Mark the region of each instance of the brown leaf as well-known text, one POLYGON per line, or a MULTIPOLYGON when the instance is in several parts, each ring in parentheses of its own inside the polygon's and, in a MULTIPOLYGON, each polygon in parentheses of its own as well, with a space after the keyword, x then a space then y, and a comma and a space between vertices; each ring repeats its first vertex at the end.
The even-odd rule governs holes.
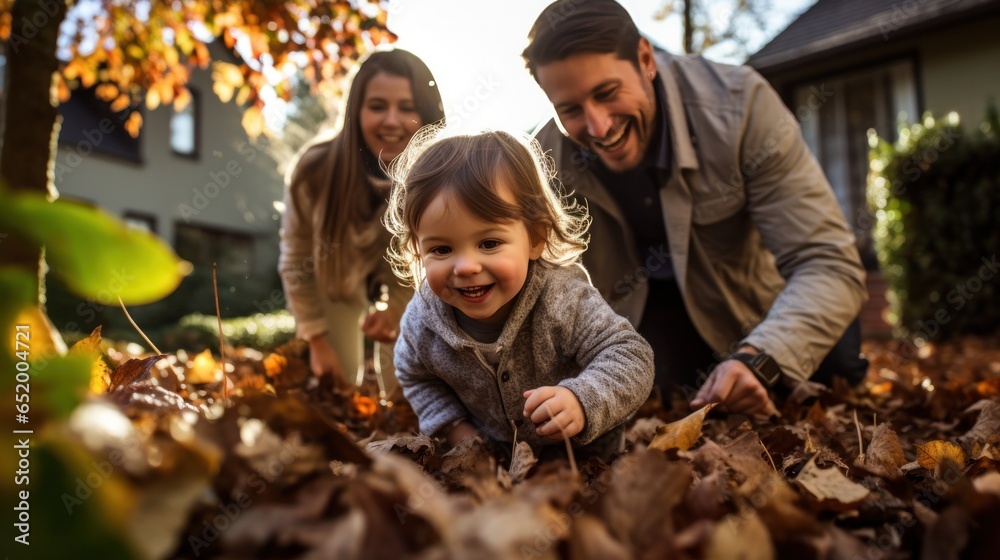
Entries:
POLYGON ((640 446, 630 454, 620 458, 586 490, 582 493, 589 501, 594 494, 606 493, 601 501, 601 512, 611 534, 618 540, 631 546, 634 557, 649 551, 658 551, 663 557, 670 557, 673 551, 673 508, 681 503, 692 478, 692 468, 685 463, 667 460, 664 454, 651 452, 640 446))
POLYGON ((681 420, 668 424, 657 429, 657 434, 649 444, 649 449, 664 451, 676 448, 682 450, 688 450, 698 441, 702 433, 702 425, 707 414, 714 407, 714 403, 705 406, 681 420))
POLYGON ((651 441, 656 435, 657 429, 665 425, 664 421, 655 417, 648 417, 646 418, 638 418, 633 425, 627 431, 625 437, 627 443, 632 445, 639 441, 644 442, 651 441))
POLYGON ((904 475, 900 469, 907 462, 897 434, 889 428, 887 423, 882 423, 876 428, 871 441, 865 453, 864 468, 879 476, 892 480, 897 480, 904 475))
POLYGON ((425 435, 420 434, 413 436, 406 435, 391 437, 383 440, 373 441, 366 445, 365 450, 368 454, 372 455, 389 453, 394 451, 419 464, 424 464, 426 456, 435 454, 435 444, 433 440, 425 435))
POLYGON ((869 496, 870 492, 862 486, 850 480, 836 468, 820 469, 813 461, 809 461, 794 481, 812 497, 819 508, 837 511, 845 511, 851 509, 869 496))
POLYGON ((606 525, 596 518, 589 515, 584 515, 573 522, 569 543, 570 557, 576 560, 628 560, 633 557, 629 554, 628 547, 611 536, 606 525))
POLYGON ((294 432, 284 439, 274 432, 261 420, 249 417, 240 428, 241 441, 233 447, 235 454, 245 459, 250 466, 258 473, 265 473, 280 479, 283 483, 293 483, 302 477, 328 469, 328 460, 319 446, 303 442, 299 432, 294 432), (274 473, 276 460, 282 467, 279 472, 274 473))
POLYGON ((532 468, 538 461, 534 455, 529 444, 524 441, 519 441, 515 447, 509 470, 512 483, 518 483, 522 481, 532 468))
POLYGON ((141 359, 136 358, 130 359, 117 367, 110 377, 111 381, 108 388, 109 393, 136 382, 150 378, 150 371, 159 360, 165 358, 167 355, 157 355, 141 359))
POLYGON ((772 468, 771 464, 762 456, 764 449, 762 442, 755 431, 750 430, 743 433, 723 448, 727 453, 724 459, 727 465, 740 475, 742 480, 758 481, 768 477, 777 467, 772 468))
POLYGON ((768 530, 755 510, 747 508, 738 514, 729 515, 717 524, 709 540, 704 558, 711 560, 768 560, 775 557, 775 551, 768 530))
POLYGON ((795 505, 799 500, 799 495, 789 486, 784 477, 773 475, 757 487, 754 492, 747 497, 749 504, 757 508, 760 515, 774 538, 775 542, 796 541, 816 536, 822 532, 822 526, 813 514, 807 512, 795 505))
POLYGON ((978 409, 980 413, 975 424, 963 437, 986 441, 989 437, 1000 433, 1000 402, 993 400, 981 400, 967 410, 973 410, 978 409))
MULTIPOLYGON (((222 535, 223 542, 228 549, 247 552, 257 551, 271 540, 282 539, 286 544, 299 544, 297 538, 289 538, 289 534, 306 524, 320 519, 337 489, 342 487, 348 482, 329 476, 312 480, 298 488, 291 500, 287 503, 262 503, 253 507, 249 507, 233 520, 232 524, 222 535)), ((236 502, 248 503, 252 496, 242 492, 236 502)))

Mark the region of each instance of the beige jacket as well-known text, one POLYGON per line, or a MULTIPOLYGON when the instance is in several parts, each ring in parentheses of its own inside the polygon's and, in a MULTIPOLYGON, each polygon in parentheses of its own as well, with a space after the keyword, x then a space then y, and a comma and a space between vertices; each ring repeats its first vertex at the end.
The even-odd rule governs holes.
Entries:
MULTIPOLYGON (((857 314, 866 298, 865 274, 851 233, 821 168, 803 140, 798 122, 765 80, 751 68, 712 63, 698 56, 656 55, 668 110, 673 163, 670 178, 660 192, 669 241, 669 255, 692 323, 715 352, 725 355, 745 343, 771 353, 786 374, 798 379, 808 379, 857 314)), ((552 121, 536 134, 543 148, 551 153, 564 188, 586 198, 593 220, 590 246, 583 259, 595 285, 616 311, 638 326, 648 294, 647 272, 665 261, 665 250, 639 255, 631 231, 612 197, 589 169, 590 163, 552 121)))
MULTIPOLYGON (((385 256, 391 236, 380 221, 386 206, 385 202, 373 211, 374 219, 358 222, 358 236, 373 248, 362 256, 358 249, 359 244, 323 238, 321 225, 327 208, 333 203, 329 192, 323 192, 321 187, 331 182, 332 166, 336 165, 338 154, 332 154, 329 141, 317 144, 306 151, 298 162, 285 190, 285 210, 282 221, 278 269, 282 280, 288 308, 295 318, 297 335, 307 340, 332 328, 331 319, 343 322, 343 328, 358 329, 357 318, 326 318, 321 298, 339 302, 363 304, 366 300, 367 288, 364 280, 372 274, 389 286, 389 307, 397 322, 413 293, 412 289, 400 286, 385 256)), ((389 191, 387 180, 383 190, 389 191)))

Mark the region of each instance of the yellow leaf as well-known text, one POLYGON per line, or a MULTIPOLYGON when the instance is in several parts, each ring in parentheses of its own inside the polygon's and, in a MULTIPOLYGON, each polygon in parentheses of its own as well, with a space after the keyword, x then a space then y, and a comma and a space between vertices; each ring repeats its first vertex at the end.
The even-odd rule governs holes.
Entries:
POLYGON ((110 107, 113 112, 119 112, 124 110, 131 105, 131 101, 130 97, 126 94, 121 94, 111 103, 110 107))
POLYGON ((160 102, 160 93, 154 88, 152 88, 147 91, 145 98, 146 105, 147 109, 151 110, 155 110, 159 106, 160 102))
POLYGON ((65 80, 58 76, 57 81, 57 93, 60 103, 64 103, 68 102, 71 96, 71 92, 65 80))
POLYGON ((24 351, 26 343, 29 354, 29 361, 33 362, 43 358, 51 359, 52 357, 64 355, 67 350, 66 344, 59 333, 54 327, 46 315, 36 305, 21 310, 5 338, 12 352, 24 351), (15 338, 15 332, 25 333, 15 338), (20 340, 25 344, 16 344, 20 340))
POLYGON ((145 58, 145 54, 142 48, 135 44, 131 44, 127 47, 126 51, 129 56, 135 59, 141 60, 145 58))
POLYGON ((103 101, 110 102, 116 99, 119 95, 119 91, 116 85, 108 83, 102 83, 95 88, 95 95, 103 101))
POLYGON ((237 105, 245 105, 251 93, 251 87, 244 85, 240 89, 236 97, 236 101, 235 101, 237 105))
POLYGON ((139 112, 135 112, 130 115, 125 124, 124 127, 129 134, 134 138, 138 137, 143 122, 141 114, 139 112))
POLYGON ((257 137, 264 131, 264 118, 261 110, 257 107, 249 107, 244 113, 242 121, 243 127, 252 140, 257 137))
POLYGON ((186 380, 191 383, 212 383, 221 379, 221 372, 209 349, 206 349, 195 357, 190 368, 186 374, 186 380))
POLYGON ((269 377, 276 377, 282 373, 287 365, 287 359, 283 356, 271 352, 263 361, 263 364, 266 372, 269 377))
POLYGON ((101 394, 106 392, 111 380, 111 370, 105 362, 100 356, 102 354, 101 345, 101 333, 102 327, 98 326, 94 330, 87 338, 82 339, 73 345, 69 350, 69 354, 90 353, 98 354, 99 356, 92 365, 90 381, 90 389, 93 394, 101 394))
POLYGON ((213 84, 213 90, 217 96, 223 103, 227 103, 232 99, 234 91, 234 87, 230 84, 220 81, 215 81, 213 84))
POLYGON ((189 90, 185 87, 179 91, 174 100, 174 110, 179 112, 184 110, 190 102, 192 100, 192 96, 189 90))
POLYGON ((958 445, 951 442, 940 440, 935 440, 924 444, 916 446, 917 454, 917 460, 921 467, 928 469, 934 469, 938 466, 943 466, 946 461, 950 461, 960 468, 964 468, 966 461, 966 456, 962 448, 958 445))
POLYGON ((681 420, 657 428, 657 434, 649 444, 649 449, 664 451, 675 448, 682 450, 688 450, 695 444, 702 434, 702 425, 707 414, 715 406, 714 403, 705 406, 681 420))

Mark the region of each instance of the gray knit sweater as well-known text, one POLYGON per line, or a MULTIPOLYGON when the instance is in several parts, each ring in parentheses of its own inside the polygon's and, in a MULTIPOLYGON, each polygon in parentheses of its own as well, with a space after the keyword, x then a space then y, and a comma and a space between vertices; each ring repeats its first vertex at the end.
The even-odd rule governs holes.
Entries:
POLYGON ((525 285, 494 347, 499 355, 499 367, 492 368, 473 342, 457 325, 453 308, 436 297, 425 282, 417 296, 412 298, 404 314, 395 355, 396 374, 405 396, 419 417, 421 432, 432 435, 463 417, 487 437, 499 442, 512 442, 517 425, 517 441, 527 441, 537 453, 544 445, 560 443, 535 434, 533 423, 523 417, 524 391, 544 386, 562 386, 570 389, 581 403, 586 418, 583 431, 572 439, 577 446, 584 446, 624 422, 646 400, 653 383, 653 353, 647 342, 635 331, 628 321, 614 312, 591 285, 586 271, 579 265, 553 269, 535 262, 531 264, 525 285))

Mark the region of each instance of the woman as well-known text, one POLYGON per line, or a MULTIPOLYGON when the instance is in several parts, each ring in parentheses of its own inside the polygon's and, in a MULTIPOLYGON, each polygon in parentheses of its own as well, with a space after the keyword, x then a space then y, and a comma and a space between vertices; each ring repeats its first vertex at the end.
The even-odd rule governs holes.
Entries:
POLYGON ((391 346, 398 334, 399 319, 413 291, 399 286, 384 255, 391 239, 381 222, 391 184, 383 171, 396 155, 400 154, 419 127, 444 119, 440 94, 429 68, 414 54, 398 49, 372 53, 360 66, 351 84, 339 130, 332 139, 316 142, 304 149, 288 175, 278 265, 289 308, 296 320, 298 336, 310 342, 310 367, 315 375, 332 374, 336 380, 354 380, 361 357, 363 334, 381 343, 385 352, 380 361, 390 373, 386 378, 389 390, 396 386, 391 370, 391 346), (377 295, 382 285, 388 286, 388 308, 371 311, 373 293, 377 295))

